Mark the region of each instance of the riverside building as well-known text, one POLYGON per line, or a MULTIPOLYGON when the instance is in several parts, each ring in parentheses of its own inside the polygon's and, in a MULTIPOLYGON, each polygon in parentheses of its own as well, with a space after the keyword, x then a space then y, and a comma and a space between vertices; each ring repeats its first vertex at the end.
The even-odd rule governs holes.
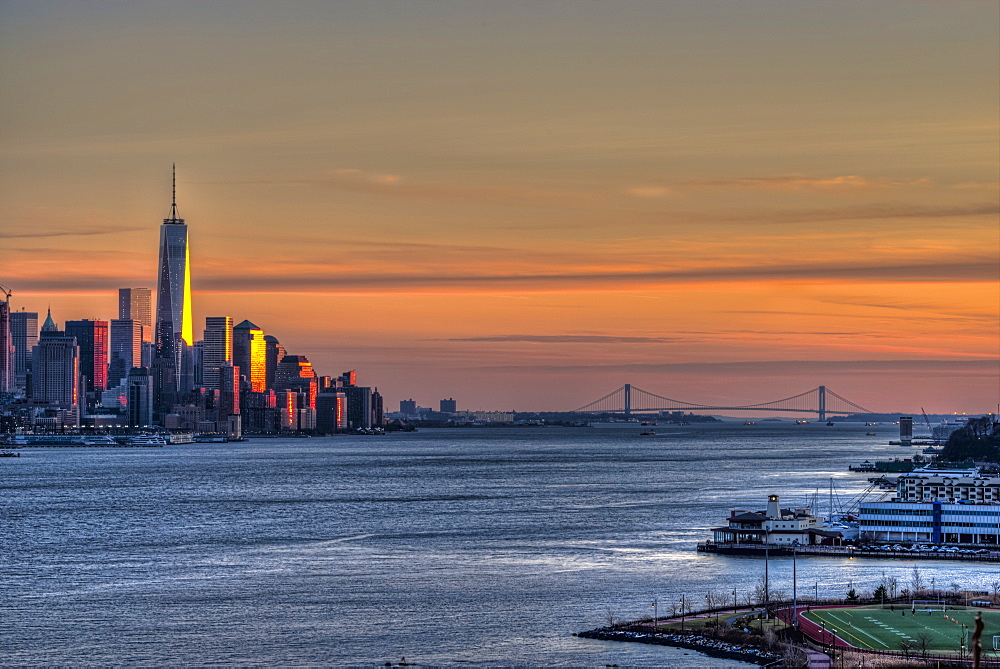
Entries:
POLYGON ((892 501, 861 503, 859 511, 862 537, 877 541, 899 541, 941 544, 1000 545, 1000 476, 983 476, 977 468, 965 469, 939 469, 927 467, 915 470, 898 478, 896 497, 892 501))
POLYGON ((762 544, 786 546, 839 543, 842 533, 823 529, 823 519, 812 515, 809 508, 781 509, 778 495, 769 495, 767 507, 765 511, 732 510, 726 527, 712 529, 715 544, 762 544))

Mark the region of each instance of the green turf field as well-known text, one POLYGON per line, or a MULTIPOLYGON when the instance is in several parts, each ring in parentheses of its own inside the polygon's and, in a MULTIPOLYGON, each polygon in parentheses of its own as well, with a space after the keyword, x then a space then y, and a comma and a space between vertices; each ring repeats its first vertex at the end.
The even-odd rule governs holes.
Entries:
POLYGON ((960 623, 967 625, 967 634, 971 637, 976 613, 981 612, 983 616, 984 628, 982 643, 984 650, 992 650, 992 636, 1000 633, 1000 610, 974 609, 911 613, 908 606, 898 606, 895 611, 878 607, 862 607, 819 609, 806 613, 805 617, 819 625, 823 625, 842 639, 854 646, 866 649, 900 651, 900 641, 906 640, 919 647, 921 634, 927 635, 927 651, 932 652, 956 652, 960 649, 961 638, 966 629, 960 623))

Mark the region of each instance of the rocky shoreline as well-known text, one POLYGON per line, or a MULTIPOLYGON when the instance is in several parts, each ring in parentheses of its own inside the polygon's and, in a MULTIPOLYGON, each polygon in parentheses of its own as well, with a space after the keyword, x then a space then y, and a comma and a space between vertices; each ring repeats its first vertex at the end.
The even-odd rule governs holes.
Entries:
POLYGON ((692 650, 713 657, 743 661, 765 666, 780 660, 780 656, 752 646, 745 646, 726 642, 696 634, 680 634, 676 633, 660 634, 619 630, 610 628, 600 628, 575 634, 579 637, 613 641, 624 641, 677 647, 692 650))

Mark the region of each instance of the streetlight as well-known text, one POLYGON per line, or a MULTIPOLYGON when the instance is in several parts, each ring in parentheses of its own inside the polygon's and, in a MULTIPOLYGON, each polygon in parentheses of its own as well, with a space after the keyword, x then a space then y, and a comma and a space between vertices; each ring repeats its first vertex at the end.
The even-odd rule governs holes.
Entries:
POLYGON ((685 596, 686 595, 682 594, 680 599, 681 611, 682 614, 681 619, 681 632, 684 633, 685 615, 685 596))
POLYGON ((797 609, 797 579, 796 556, 796 549, 798 545, 798 540, 795 540, 792 545, 793 565, 793 629, 797 631, 798 630, 797 609))
POLYGON ((764 599, 764 615, 767 616, 769 608, 769 549, 767 545, 765 545, 765 558, 764 599))
POLYGON ((656 634, 658 626, 658 601, 655 597, 652 606, 654 609, 654 614, 653 633, 656 634))

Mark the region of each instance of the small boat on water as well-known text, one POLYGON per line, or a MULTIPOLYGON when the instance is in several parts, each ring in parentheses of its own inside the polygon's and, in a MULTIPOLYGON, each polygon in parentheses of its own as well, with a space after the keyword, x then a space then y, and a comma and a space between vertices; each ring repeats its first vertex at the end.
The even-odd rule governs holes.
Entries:
POLYGON ((13 451, 6 450, 4 451, 0 451, 0 457, 20 457, 20 453, 13 451))

